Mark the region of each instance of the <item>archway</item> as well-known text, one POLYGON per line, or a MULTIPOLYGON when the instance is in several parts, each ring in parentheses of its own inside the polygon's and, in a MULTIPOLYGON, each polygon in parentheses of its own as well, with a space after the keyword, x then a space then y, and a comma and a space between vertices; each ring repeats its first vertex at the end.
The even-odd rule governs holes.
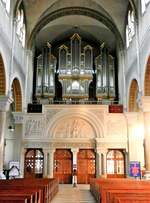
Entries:
POLYGON ((129 96, 129 112, 138 112, 139 111, 139 107, 137 102, 138 90, 138 84, 136 79, 133 79, 130 87, 129 96))
POLYGON ((150 55, 148 60, 146 69, 145 74, 144 88, 144 95, 146 96, 150 96, 150 55))
POLYGON ((23 111, 22 110, 22 96, 20 83, 18 79, 16 77, 13 81, 12 86, 12 91, 14 102, 14 111, 19 112, 23 111))
POLYGON ((107 177, 112 178, 124 178, 125 176, 125 161, 123 152, 120 150, 109 150, 107 154, 107 177))
POLYGON ((1 54, 0 55, 0 95, 5 95, 6 91, 6 83, 5 70, 3 60, 1 54))
POLYGON ((43 153, 41 149, 27 149, 27 151, 25 155, 25 163, 24 174, 25 178, 42 178, 43 176, 44 161, 44 157, 43 153))

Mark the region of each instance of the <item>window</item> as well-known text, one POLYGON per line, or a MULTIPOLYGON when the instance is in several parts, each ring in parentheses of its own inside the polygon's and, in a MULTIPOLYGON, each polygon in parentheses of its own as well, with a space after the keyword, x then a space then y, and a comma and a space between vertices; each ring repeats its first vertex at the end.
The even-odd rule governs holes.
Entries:
POLYGON ((10 11, 10 0, 1 0, 4 4, 7 12, 9 13, 10 11))
POLYGON ((146 10, 146 6, 150 3, 150 0, 141 0, 141 7, 142 13, 143 15, 146 10))
POLYGON ((24 6, 20 5, 16 12, 16 33, 18 36, 19 40, 24 48, 25 45, 25 37, 26 33, 25 22, 25 17, 23 7, 24 6))
POLYGON ((135 34, 135 14, 133 10, 131 9, 129 9, 128 14, 127 22, 126 29, 126 42, 127 48, 128 48, 135 34))

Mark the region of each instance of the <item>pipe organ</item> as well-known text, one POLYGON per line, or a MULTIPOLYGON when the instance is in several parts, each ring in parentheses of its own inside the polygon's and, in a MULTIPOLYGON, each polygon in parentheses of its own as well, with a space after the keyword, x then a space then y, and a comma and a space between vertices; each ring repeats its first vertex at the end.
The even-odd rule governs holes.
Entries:
POLYGON ((115 70, 114 57, 110 55, 107 48, 106 49, 104 42, 100 47, 100 55, 96 57, 95 61, 96 67, 96 95, 98 99, 107 98, 115 98, 115 70))
POLYGON ((50 98, 54 98, 55 94, 55 79, 56 63, 56 59, 51 53, 51 46, 49 43, 48 46, 43 48, 42 50, 42 54, 37 57, 37 63, 36 80, 36 95, 37 97, 46 96, 50 98))
POLYGON ((98 100, 104 99, 114 99, 116 95, 115 88, 115 70, 114 57, 110 55, 107 48, 104 43, 100 47, 99 52, 100 54, 96 57, 94 54, 94 49, 95 48, 86 43, 83 46, 81 38, 76 32, 70 39, 70 46, 68 46, 64 43, 63 45, 59 46, 58 50, 57 59, 52 55, 51 50, 51 46, 49 43, 47 47, 44 47, 41 54, 37 57, 36 80, 36 97, 47 97, 50 99, 54 99, 55 95, 56 85, 55 76, 57 75, 58 80, 61 84, 62 88, 62 93, 61 98, 64 100, 72 99, 75 100, 89 100, 89 89, 91 82, 95 82, 93 81, 94 75, 96 75, 96 85, 95 83, 96 91, 96 96, 98 100))

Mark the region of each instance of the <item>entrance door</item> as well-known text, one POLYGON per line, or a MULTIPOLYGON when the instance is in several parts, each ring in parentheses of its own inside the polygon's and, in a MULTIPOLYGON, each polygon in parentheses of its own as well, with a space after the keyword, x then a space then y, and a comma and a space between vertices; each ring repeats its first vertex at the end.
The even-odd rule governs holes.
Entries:
POLYGON ((58 179, 59 183, 68 184, 72 183, 72 154, 70 150, 66 149, 56 149, 55 153, 54 154, 54 177, 58 179))
POLYGON ((25 155, 25 161, 24 174, 25 178, 42 178, 43 176, 44 159, 44 155, 43 154, 42 149, 28 149, 25 155))
POLYGON ((90 180, 90 178, 94 178, 96 177, 95 170, 95 155, 94 150, 90 149, 81 149, 81 151, 80 149, 78 153, 77 168, 77 183, 82 184, 88 184, 90 180))
POLYGON ((112 178, 124 178, 125 176, 125 164, 124 155, 122 151, 118 150, 110 150, 107 155, 107 177, 112 178))

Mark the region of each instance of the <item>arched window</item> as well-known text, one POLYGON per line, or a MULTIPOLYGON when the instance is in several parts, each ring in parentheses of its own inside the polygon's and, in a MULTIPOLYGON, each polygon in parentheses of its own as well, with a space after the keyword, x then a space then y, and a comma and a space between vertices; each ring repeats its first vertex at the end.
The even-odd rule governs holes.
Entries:
POLYGON ((141 0, 141 7, 142 13, 143 15, 146 10, 146 6, 148 5, 149 2, 150 4, 150 0, 141 0))
POLYGON ((16 12, 16 33, 18 36, 19 40, 24 48, 25 45, 25 40, 26 30, 25 21, 25 17, 23 8, 22 3, 18 8, 16 12))
POLYGON ((25 169, 24 167, 25 176, 26 178, 33 177, 39 178, 43 177, 43 173, 44 161, 44 157, 43 153, 41 149, 28 149, 25 155, 25 169))
POLYGON ((10 0, 1 0, 4 4, 7 12, 9 13, 10 11, 10 0))
POLYGON ((127 49, 129 47, 130 43, 132 40, 135 34, 135 14, 132 8, 129 8, 128 13, 127 21, 126 28, 126 41, 127 49))

